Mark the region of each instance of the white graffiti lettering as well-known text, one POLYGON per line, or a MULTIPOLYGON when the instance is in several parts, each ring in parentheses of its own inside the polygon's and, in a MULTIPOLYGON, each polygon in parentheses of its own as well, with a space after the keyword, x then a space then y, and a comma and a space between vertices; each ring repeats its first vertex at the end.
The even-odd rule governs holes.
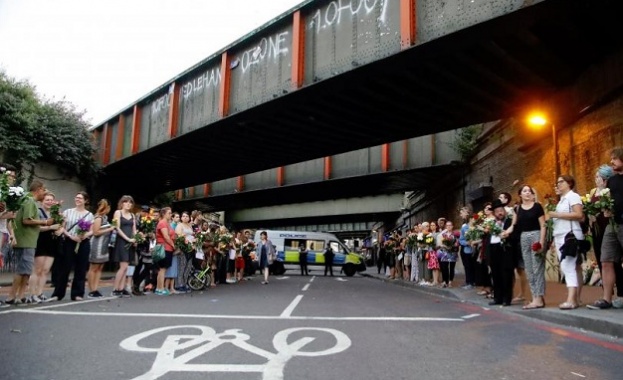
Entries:
POLYGON ((378 7, 382 8, 378 20, 379 23, 384 23, 386 19, 386 14, 389 0, 334 0, 328 4, 326 8, 317 10, 312 17, 308 27, 316 32, 314 33, 319 33, 321 29, 340 24, 344 11, 350 17, 357 15, 364 11, 366 17, 378 7))
MULTIPOLYGON (((285 366, 289 360, 296 356, 303 357, 325 356, 339 353, 349 348, 352 343, 348 336, 342 332, 334 329, 313 327, 291 328, 280 331, 273 338, 273 347, 278 352, 274 353, 248 343, 250 336, 242 333, 240 329, 230 329, 217 334, 215 330, 208 326, 194 325, 182 325, 158 328, 135 335, 124 340, 120 344, 121 348, 130 351, 149 353, 156 353, 156 357, 150 370, 132 380, 148 380, 156 379, 170 372, 197 372, 262 373, 262 380, 283 380, 285 366), (227 343, 266 359, 266 364, 214 364, 188 363, 218 347, 227 343), (305 336, 291 342, 287 342, 290 335, 297 332, 313 333, 317 335, 321 333, 332 335, 336 343, 331 347, 318 351, 303 351, 304 347, 316 340, 316 336, 305 336), (184 333, 167 335, 159 347, 144 347, 138 343, 156 334, 171 330, 184 330, 184 333), (198 330, 200 334, 189 334, 187 330, 198 330)), ((148 340, 154 343, 154 338, 148 340)))
POLYGON ((173 85, 172 83, 169 87, 169 91, 165 94, 151 103, 151 110, 152 116, 155 115, 164 109, 168 110, 171 96, 173 92, 173 85))
POLYGON ((263 38, 262 38, 258 44, 258 45, 242 53, 241 61, 241 65, 243 72, 246 72, 250 66, 259 64, 266 59, 271 58, 275 60, 281 55, 288 55, 289 49, 285 42, 286 37, 290 32, 285 31, 272 36, 263 38))
POLYGON ((213 87, 217 87, 221 80, 221 75, 220 68, 212 68, 201 75, 184 84, 181 89, 182 98, 187 99, 192 96, 196 93, 201 91, 205 88, 213 87))

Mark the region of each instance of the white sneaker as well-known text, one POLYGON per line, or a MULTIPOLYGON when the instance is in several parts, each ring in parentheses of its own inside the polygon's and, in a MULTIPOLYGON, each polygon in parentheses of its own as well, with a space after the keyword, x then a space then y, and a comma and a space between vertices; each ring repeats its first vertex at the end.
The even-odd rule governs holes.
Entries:
POLYGON ((33 295, 30 297, 31 303, 36 303, 38 304, 42 302, 42 301, 37 295, 33 295))
POLYGON ((616 309, 623 309, 623 298, 619 297, 619 298, 613 300, 612 303, 612 307, 616 309))

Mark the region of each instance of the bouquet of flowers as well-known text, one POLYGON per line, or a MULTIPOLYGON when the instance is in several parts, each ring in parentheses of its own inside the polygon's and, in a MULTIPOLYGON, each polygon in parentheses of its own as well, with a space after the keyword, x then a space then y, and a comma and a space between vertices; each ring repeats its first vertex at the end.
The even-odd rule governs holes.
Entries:
POLYGON ((154 233, 156 228, 156 223, 155 219, 151 213, 149 215, 141 217, 140 219, 139 226, 139 230, 144 233, 146 234, 150 233, 154 233))
MULTIPOLYGON (((78 236, 82 236, 91 230, 92 223, 93 222, 82 219, 78 221, 77 226, 77 234, 78 236)), ((76 244, 75 252, 77 255, 80 245, 80 244, 76 244)))
POLYGON ((452 233, 448 233, 444 232, 442 235, 442 245, 447 249, 451 249, 455 246, 457 242, 455 237, 452 233))
POLYGON ((207 232, 199 231, 194 233, 194 235, 195 239, 193 244, 195 248, 197 251, 202 250, 204 242, 208 240, 208 236, 207 232))
POLYGON ((243 256, 251 256, 251 253, 255 251, 256 249, 256 245, 254 241, 248 240, 242 247, 242 252, 243 256))
POLYGON ((430 247, 432 247, 434 245, 434 241, 435 239, 433 235, 429 233, 425 238, 425 244, 430 247))
POLYGON ((64 218, 60 211, 62 202, 56 202, 51 206, 50 211, 50 217, 54 220, 54 224, 61 224, 64 220, 64 218))
MULTIPOLYGON (((146 240, 144 235, 140 232, 138 232, 138 233, 134 235, 135 244, 138 245, 143 244, 146 240)), ((130 249, 133 244, 134 243, 129 243, 125 245, 126 249, 130 249)))
POLYGON ((193 249, 193 245, 188 241, 184 235, 177 235, 174 241, 174 247, 184 253, 191 252, 193 249))
POLYGON ((227 249, 230 245, 233 239, 233 235, 227 232, 225 232, 219 231, 215 236, 215 244, 218 248, 219 250, 223 250, 227 249))
POLYGON ((419 241, 419 235, 421 235, 421 233, 417 234, 412 232, 409 232, 406 237, 405 246, 410 249, 412 249, 418 245, 419 241))
POLYGON ((484 233, 482 229, 477 227, 478 226, 470 226, 466 232, 465 233, 465 239, 468 241, 474 241, 481 240, 484 233))
POLYGON ((0 201, 4 202, 6 206, 6 211, 15 212, 19 210, 22 204, 26 198, 25 192, 23 188, 19 186, 11 187, 10 186, 5 189, 0 189, 0 201))
POLYGON ((387 251, 392 251, 396 246, 396 241, 392 239, 389 239, 384 242, 384 246, 387 251))
POLYGON ((485 219, 485 216, 483 211, 479 211, 481 212, 476 213, 472 216, 472 220, 474 225, 479 225, 483 223, 485 219))
MULTIPOLYGON (((581 196, 584 210, 588 215, 596 216, 604 211, 612 212, 614 209, 614 200, 611 195, 609 188, 605 188, 601 190, 595 191, 592 195, 588 194, 582 197, 581 196)), ((614 229, 615 225, 614 218, 610 217, 609 222, 614 229)), ((594 228, 598 228, 598 224, 594 224, 594 228)))
POLYGON ((495 219, 491 218, 485 220, 483 227, 485 231, 487 231, 492 235, 498 235, 502 232, 502 228, 498 225, 495 219))

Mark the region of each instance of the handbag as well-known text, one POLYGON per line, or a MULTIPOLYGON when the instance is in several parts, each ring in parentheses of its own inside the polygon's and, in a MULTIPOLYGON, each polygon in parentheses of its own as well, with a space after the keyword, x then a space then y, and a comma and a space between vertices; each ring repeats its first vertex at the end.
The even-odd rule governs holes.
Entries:
POLYGON ((156 244, 153 249, 152 252, 152 259, 153 263, 157 263, 166 257, 164 245, 160 244, 156 244))
MULTIPOLYGON (((570 226, 571 228, 569 232, 565 235, 563 244, 560 248, 561 255, 561 259, 564 259, 566 257, 576 257, 578 250, 578 241, 573 232, 573 225, 571 220, 569 220, 570 226)), ((569 210, 571 213, 571 205, 569 205, 569 210)))

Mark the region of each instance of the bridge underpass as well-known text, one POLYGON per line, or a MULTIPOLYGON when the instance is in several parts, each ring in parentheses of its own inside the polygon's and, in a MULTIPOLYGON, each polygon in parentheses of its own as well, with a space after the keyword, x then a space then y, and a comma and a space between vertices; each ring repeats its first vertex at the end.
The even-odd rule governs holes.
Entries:
POLYGON ((572 83, 588 67, 621 48, 623 24, 617 21, 623 7, 621 1, 591 0, 497 1, 494 6, 488 1, 350 1, 350 10, 339 8, 337 1, 308 1, 176 77, 94 129, 102 148, 100 158, 105 166, 104 191, 115 193, 119 184, 124 184, 123 192, 145 196, 222 179, 417 136, 427 135, 478 123, 519 115, 526 107, 572 83), (193 166, 204 160, 209 163, 209 170, 192 170, 193 166))
MULTIPOLYGON (((617 19, 623 7, 621 2, 602 0, 498 1, 494 7, 488 1, 394 1, 375 1, 371 12, 350 2, 356 12, 339 11, 335 1, 308 1, 166 83, 95 129, 105 166, 104 191, 130 193, 146 198, 163 191, 185 187, 210 188, 220 181, 241 181, 239 176, 350 151, 377 144, 387 144, 405 138, 427 135, 481 122, 520 115, 524 109, 573 83, 582 72, 622 47, 621 26, 617 19), (208 170, 192 170, 198 162, 207 162, 208 170), (257 52, 259 59, 245 62, 257 52), (336 14, 343 22, 335 22, 331 15, 336 14), (278 52, 264 61, 262 55, 278 52)), ((271 189, 254 201, 242 193, 220 198, 251 205, 260 200, 287 199, 288 189, 271 189)), ((319 193, 331 194, 331 176, 305 185, 319 193)), ((391 179, 390 166, 385 165, 379 179, 391 179)), ((302 187, 291 192, 290 196, 308 194, 302 187)), ((373 184, 376 173, 368 179, 351 179, 373 184)))

